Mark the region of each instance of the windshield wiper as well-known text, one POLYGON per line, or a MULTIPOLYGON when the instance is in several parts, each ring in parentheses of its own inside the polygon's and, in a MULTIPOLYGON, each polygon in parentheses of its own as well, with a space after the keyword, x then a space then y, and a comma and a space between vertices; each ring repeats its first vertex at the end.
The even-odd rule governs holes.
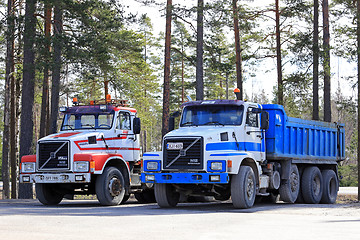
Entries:
POLYGON ((217 121, 211 121, 213 122, 208 122, 203 125, 220 125, 225 126, 225 125, 217 121))
POLYGON ((74 128, 73 130, 72 125, 63 125, 63 127, 68 127, 72 130, 74 131, 74 128))
POLYGON ((194 123, 190 121, 188 122, 186 122, 181 125, 183 126, 188 125, 192 125, 194 123))
POLYGON ((81 124, 81 127, 86 126, 88 126, 96 130, 96 129, 93 125, 89 124, 81 124))

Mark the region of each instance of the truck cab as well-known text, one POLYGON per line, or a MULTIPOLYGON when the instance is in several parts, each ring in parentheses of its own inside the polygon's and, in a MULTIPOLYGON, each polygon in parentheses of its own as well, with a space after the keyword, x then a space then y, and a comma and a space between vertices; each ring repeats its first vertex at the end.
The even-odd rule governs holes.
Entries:
POLYGON ((143 172, 140 179, 145 183, 154 183, 156 200, 160 207, 173 207, 177 205, 181 196, 212 196, 219 200, 227 200, 231 197, 234 207, 239 208, 248 208, 253 206, 256 196, 267 197, 274 200, 279 194, 282 200, 288 202, 295 202, 299 197, 302 191, 307 192, 305 197, 309 203, 319 202, 325 194, 324 202, 331 203, 336 197, 338 187, 337 162, 344 159, 343 142, 344 131, 342 125, 290 118, 286 114, 282 106, 278 105, 264 105, 236 100, 206 100, 183 103, 179 128, 171 131, 164 136, 162 146, 162 151, 144 153, 143 160, 143 172), (312 145, 318 144, 321 140, 321 146, 329 146, 329 151, 321 151, 310 152, 312 145), (307 195, 312 191, 318 192, 315 200, 307 195), (326 172, 326 180, 323 184, 320 171, 326 172), (304 190, 299 188, 303 177, 305 183, 304 190), (302 176, 303 172, 317 173, 302 176), (314 141, 309 141, 309 136, 314 136, 314 141), (318 179, 321 183, 313 185, 318 179), (323 194, 326 185, 328 191, 323 194))
POLYGON ((102 205, 116 205, 127 200, 130 194, 142 190, 140 179, 140 144, 139 140, 140 126, 140 120, 136 115, 136 109, 128 107, 126 101, 108 99, 99 103, 93 101, 87 105, 79 105, 75 99, 73 107, 61 107, 60 111, 63 115, 63 121, 59 132, 42 138, 37 142, 36 155, 25 156, 21 159, 20 170, 20 183, 35 183, 36 195, 40 202, 46 205, 52 205, 60 203, 64 196, 70 197, 76 194, 95 194, 102 205))

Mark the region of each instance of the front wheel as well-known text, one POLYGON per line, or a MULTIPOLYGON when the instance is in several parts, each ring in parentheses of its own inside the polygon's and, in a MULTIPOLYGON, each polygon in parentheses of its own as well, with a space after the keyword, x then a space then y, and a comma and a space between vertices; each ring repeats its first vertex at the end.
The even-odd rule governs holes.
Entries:
POLYGON ((114 205, 119 205, 122 201, 124 197, 125 193, 125 183, 124 178, 120 170, 114 167, 107 167, 101 175, 96 179, 96 183, 95 187, 96 191, 96 195, 101 205, 111 206, 114 205))
POLYGON ((47 205, 55 205, 59 204, 62 200, 64 196, 64 194, 57 190, 56 184, 38 183, 35 186, 37 200, 38 199, 42 204, 47 205))
POLYGON ((154 189, 156 201, 160 207, 165 208, 175 207, 179 201, 180 197, 180 193, 176 192, 174 187, 170 184, 155 184, 154 189))
POLYGON ((234 208, 249 208, 253 206, 255 201, 256 191, 256 183, 255 176, 254 172, 252 168, 248 166, 241 166, 238 174, 234 175, 231 180, 231 196, 234 208))

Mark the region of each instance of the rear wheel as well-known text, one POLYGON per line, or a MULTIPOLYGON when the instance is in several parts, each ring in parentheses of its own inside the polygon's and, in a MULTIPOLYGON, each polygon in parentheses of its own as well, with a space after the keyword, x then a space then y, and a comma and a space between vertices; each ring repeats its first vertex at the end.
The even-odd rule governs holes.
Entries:
POLYGON ((231 196, 234 208, 249 208, 253 206, 255 201, 256 191, 256 184, 255 175, 252 168, 248 166, 241 166, 238 174, 234 175, 231 180, 231 196))
POLYGON ((174 187, 170 184, 155 184, 155 186, 154 188, 156 201, 160 207, 165 208, 175 207, 179 201, 180 197, 180 193, 176 192, 174 187))
POLYGON ((281 184, 279 191, 280 195, 282 201, 290 203, 294 203, 298 197, 300 186, 300 177, 298 169, 296 165, 292 164, 291 166, 289 179, 281 184))
POLYGON ((305 203, 314 204, 315 204, 319 203, 322 197, 323 187, 322 188, 323 182, 323 180, 322 175, 318 167, 312 166, 311 167, 307 167, 304 171, 302 178, 301 184, 302 188, 302 193, 305 203))
POLYGON ((64 196, 64 194, 57 190, 57 184, 37 183, 35 186, 37 200, 38 199, 42 204, 47 205, 56 205, 61 202, 64 196))
POLYGON ((321 200, 321 203, 330 204, 336 203, 335 202, 337 197, 338 189, 338 180, 336 175, 334 171, 332 170, 325 170, 322 172, 323 182, 323 192, 321 200))
POLYGON ((109 206, 114 205, 119 205, 122 201, 124 197, 125 193, 125 182, 122 173, 117 168, 113 167, 108 167, 104 170, 103 174, 98 177, 96 181, 96 194, 99 201, 101 205, 105 205, 109 206))

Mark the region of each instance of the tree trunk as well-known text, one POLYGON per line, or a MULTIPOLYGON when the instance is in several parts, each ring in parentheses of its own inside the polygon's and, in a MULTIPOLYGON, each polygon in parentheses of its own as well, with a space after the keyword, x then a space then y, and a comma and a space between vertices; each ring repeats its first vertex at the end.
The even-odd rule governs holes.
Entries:
POLYGON ((44 15, 45 13, 45 63, 44 70, 43 83, 42 96, 41 113, 40 128, 40 132, 39 137, 41 138, 47 135, 48 133, 48 127, 49 121, 48 123, 49 109, 49 66, 47 63, 50 58, 51 44, 50 46, 51 38, 50 34, 51 30, 51 20, 52 10, 51 6, 48 2, 45 6, 44 15))
POLYGON ((280 31, 280 15, 279 4, 279 0, 275 0, 276 14, 276 45, 277 65, 278 85, 278 91, 277 95, 278 99, 278 104, 282 105, 284 104, 283 97, 283 88, 282 69, 282 61, 281 50, 280 31))
MULTIPOLYGON (((35 8, 36 10, 36 0, 26 0, 25 17, 24 42, 23 76, 22 93, 22 102, 21 119, 20 152, 20 158, 25 155, 32 154, 33 130, 33 113, 34 97, 35 75, 35 57, 34 48, 36 25, 35 8)), ((33 198, 32 184, 20 184, 19 189, 19 198, 33 198)))
POLYGON ((196 100, 203 100, 204 98, 204 93, 203 72, 203 17, 204 1, 202 0, 198 0, 197 15, 197 47, 196 68, 196 100))
MULTIPOLYGON (((358 120, 358 127, 357 125, 358 131, 358 139, 360 135, 360 0, 357 0, 357 11, 356 15, 357 23, 357 66, 358 74, 357 78, 358 88, 358 104, 357 102, 358 107, 357 112, 358 110, 357 122, 358 120)), ((358 176, 358 199, 360 202, 360 141, 358 140, 357 158, 358 176)))
POLYGON ((239 101, 243 99, 243 88, 242 71, 242 67, 241 48, 240 37, 239 30, 239 26, 238 17, 239 17, 238 13, 237 4, 237 0, 233 0, 233 15, 234 27, 235 41, 236 61, 236 67, 237 83, 237 87, 240 91, 239 97, 239 101))
POLYGON ((7 38, 6 61, 5 77, 4 110, 4 128, 3 133, 2 166, 2 170, 3 192, 3 199, 10 199, 10 184, 9 186, 10 178, 10 172, 9 151, 10 143, 9 145, 10 131, 9 133, 10 125, 10 84, 11 88, 14 81, 14 39, 15 27, 14 16, 15 18, 14 9, 14 0, 8 0, 7 17, 7 33, 6 38, 7 38))
POLYGON ((318 69, 319 61, 319 47, 318 43, 319 39, 319 32, 318 28, 319 28, 318 24, 319 18, 319 4, 318 0, 314 0, 314 21, 313 28, 314 26, 313 39, 313 110, 312 119, 315 120, 319 120, 319 92, 318 94, 319 88, 318 82, 319 80, 319 73, 318 69))
POLYGON ((170 93, 170 60, 171 38, 171 30, 172 8, 172 0, 167 0, 166 13, 166 22, 165 43, 165 53, 164 74, 163 99, 163 106, 162 127, 162 136, 163 136, 168 132, 169 124, 169 115, 170 93))
POLYGON ((61 67, 62 63, 61 62, 62 38, 62 14, 61 1, 56 1, 54 9, 54 37, 53 48, 54 50, 52 78, 51 101, 51 133, 56 133, 57 131, 58 107, 59 109, 59 91, 60 87, 61 67))
POLYGON ((329 122, 331 122, 331 92, 330 71, 330 42, 329 21, 329 11, 328 0, 323 0, 323 38, 324 60, 323 64, 324 72, 324 121, 329 122))
MULTIPOLYGON (((11 173, 11 198, 16 200, 17 196, 17 188, 18 190, 17 182, 17 178, 18 172, 17 174, 18 162, 16 156, 16 80, 13 74, 11 74, 10 81, 10 151, 11 173)), ((14 40, 15 27, 14 25, 10 28, 12 28, 12 34, 13 38, 12 47, 12 73, 16 72, 15 71, 14 58, 14 51, 15 47, 14 40)))

